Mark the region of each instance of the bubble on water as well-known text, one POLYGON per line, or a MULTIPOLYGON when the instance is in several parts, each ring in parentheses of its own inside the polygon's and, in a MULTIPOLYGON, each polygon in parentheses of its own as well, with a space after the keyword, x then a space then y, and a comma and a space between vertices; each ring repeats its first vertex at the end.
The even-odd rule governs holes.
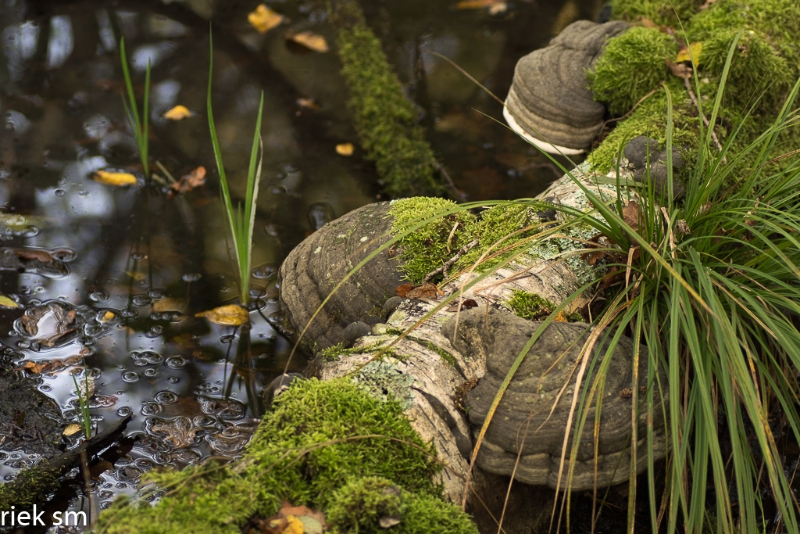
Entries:
POLYGON ((58 197, 63 197, 66 193, 67 192, 63 189, 57 189, 54 191, 54 195, 58 197))
POLYGON ((268 236, 277 238, 280 234, 280 226, 275 223, 269 223, 264 228, 265 232, 268 236))
POLYGON ((127 484, 123 482, 119 482, 115 484, 115 487, 118 489, 124 489, 128 487, 128 484, 127 484))
POLYGON ((193 464, 198 463, 202 460, 203 456, 199 451, 189 448, 191 449, 183 449, 176 451, 172 456, 172 460, 188 464, 193 464))
POLYGON ((187 364, 187 360, 181 356, 172 356, 166 359, 166 365, 173 369, 179 369, 183 367, 187 364))
POLYGON ((93 337, 99 336, 107 330, 103 326, 87 324, 84 328, 84 332, 86 336, 93 337))
POLYGON ((199 273, 184 273, 181 278, 185 282, 195 282, 201 279, 202 275, 199 273))
POLYGON ((38 389, 43 392, 48 392, 52 390, 52 387, 46 384, 40 385, 38 389))
POLYGON ((159 337, 162 333, 163 331, 163 327, 159 325, 154 325, 145 333, 145 337, 151 339, 159 337))
POLYGON ((163 318, 162 314, 158 312, 153 312, 155 313, 151 313, 149 317, 151 321, 161 321, 163 318))
POLYGON ((153 377, 157 376, 158 372, 155 368, 149 368, 145 369, 144 374, 147 377, 153 377))
POLYGON ((52 257, 58 261, 65 262, 70 262, 74 260, 77 256, 76 252, 71 249, 67 248, 60 248, 62 249, 53 250, 51 253, 52 257))
POLYGON ((138 252, 134 252, 130 254, 130 259, 136 261, 138 261, 144 258, 144 254, 138 252))
POLYGON ((136 372, 132 371, 128 371, 122 374, 122 380, 129 383, 135 382, 139 380, 139 374, 136 372))
POLYGON ((103 302, 109 299, 109 294, 103 291, 95 291, 89 295, 89 297, 92 301, 97 302, 103 302))
POLYGON ((152 300, 149 296, 145 295, 134 295, 131 300, 132 305, 139 307, 143 306, 147 306, 152 304, 152 300))
POLYGON ((273 277, 277 273, 277 268, 273 265, 263 265, 258 267, 252 271, 252 276, 257 279, 268 279, 273 277))
POLYGON ((157 392, 154 396, 154 401, 164 404, 173 404, 178 402, 178 396, 174 393, 167 390, 157 392))
POLYGON ((276 196, 281 196, 285 194, 286 194, 287 190, 286 189, 283 185, 276 185, 269 188, 269 193, 276 196))
POLYGON ((163 406, 155 402, 146 401, 142 403, 141 408, 141 413, 146 416, 156 415, 163 412, 163 406))
POLYGON ((117 415, 121 417, 126 417, 129 415, 131 415, 132 411, 130 407, 125 406, 120 408, 116 411, 117 415))
POLYGON ((307 212, 308 219, 312 229, 317 230, 335 218, 334 212, 332 207, 329 203, 322 202, 311 204, 308 209, 307 212))
POLYGON ((215 424, 215 419, 207 415, 202 415, 200 416, 195 416, 192 420, 194 426, 203 427, 213 427, 215 424))
POLYGON ((167 378, 168 383, 173 384, 175 384, 179 382, 180 380, 180 378, 176 376, 171 376, 167 378))
POLYGON ((165 290, 160 288, 153 288, 148 292, 148 296, 155 300, 158 300, 164 298, 165 290))
POLYGON ((220 337, 220 343, 224 344, 228 344, 232 343, 235 339, 235 335, 225 335, 220 337))
POLYGON ((139 313, 135 310, 131 309, 125 309, 120 312, 123 317, 129 319, 133 319, 137 317, 139 313))
POLYGON ((29 238, 37 236, 39 234, 40 230, 37 226, 33 225, 31 225, 27 227, 21 232, 20 233, 21 237, 29 238))
POLYGON ((113 500, 107 500, 100 502, 100 509, 102 510, 106 510, 110 508, 113 504, 113 500))
POLYGON ((26 340, 21 340, 16 342, 16 347, 22 349, 29 349, 30 347, 30 342, 26 340))

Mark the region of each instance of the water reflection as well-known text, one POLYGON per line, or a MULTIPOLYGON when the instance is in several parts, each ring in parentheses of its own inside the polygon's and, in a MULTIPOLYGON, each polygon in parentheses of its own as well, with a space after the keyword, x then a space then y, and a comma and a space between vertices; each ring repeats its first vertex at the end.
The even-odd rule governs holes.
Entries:
MULTIPOLYGON (((293 334, 277 304, 276 272, 286 254, 309 233, 342 214, 381 197, 373 167, 366 161, 336 155, 336 143, 357 141, 346 104, 347 96, 335 52, 297 54, 285 41, 282 28, 261 36, 245 23, 249 3, 201 1, 152 4, 150 12, 129 1, 117 10, 100 1, 38 2, 15 0, 0 5, 3 45, 0 64, 0 224, 7 249, 38 257, 35 267, 1 271, 0 292, 23 304, 24 310, 0 310, 9 367, 21 368, 28 362, 70 361, 72 371, 85 365, 96 383, 91 415, 100 428, 132 413, 129 430, 136 439, 94 485, 102 509, 118 494, 132 494, 143 472, 157 465, 183 467, 212 456, 240 455, 261 414, 260 391, 286 367, 293 334), (235 284, 204 114, 208 66, 208 20, 213 14, 215 45, 214 102, 222 151, 237 196, 245 175, 258 96, 263 88, 266 97, 263 121, 264 167, 254 240, 251 325, 237 330, 208 323, 194 315, 235 299, 235 284), (141 174, 133 138, 124 117, 117 41, 124 36, 129 47, 135 93, 143 94, 143 70, 149 59, 152 69, 150 146, 152 158, 177 178, 203 164, 209 171, 207 185, 168 200, 162 186, 119 188, 92 181, 92 173, 103 168, 141 174), (196 114, 178 123, 162 118, 164 112, 179 103, 196 114), (38 332, 16 323, 25 313, 38 332), (315 106, 299 106, 300 98, 314 100, 315 106), (37 254, 49 250, 53 260, 37 254)), ((455 11, 450 4, 415 1, 363 5, 411 97, 419 104, 420 116, 445 167, 471 199, 536 195, 553 177, 541 159, 520 140, 471 108, 499 117, 499 107, 445 63, 423 53, 433 49, 451 57, 503 97, 518 57, 547 42, 565 1, 522 3, 499 19, 481 11, 455 11)), ((78 397, 68 368, 44 374, 17 369, 59 406, 66 418, 77 419, 78 397)), ((278 7, 295 24, 335 39, 322 11, 300 1, 280 3, 278 7)), ((8 479, 21 467, 41 458, 0 443, 0 477, 8 479)), ((88 510, 88 503, 72 490, 58 506, 88 510)), ((572 2, 578 13, 589 17, 597 1, 572 2)), ((303 361, 290 362, 289 371, 302 371, 303 361)))

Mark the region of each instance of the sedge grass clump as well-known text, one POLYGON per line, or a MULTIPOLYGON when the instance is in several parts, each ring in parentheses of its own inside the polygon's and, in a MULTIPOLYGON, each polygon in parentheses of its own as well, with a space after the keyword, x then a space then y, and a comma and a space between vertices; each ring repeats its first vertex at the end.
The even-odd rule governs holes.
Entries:
POLYGON ((145 177, 149 177, 149 140, 148 136, 149 130, 149 100, 151 64, 148 58, 145 72, 144 93, 141 114, 138 109, 134 89, 129 71, 124 39, 123 37, 120 41, 120 58, 128 101, 122 98, 127 120, 133 134, 145 177))
POLYGON ((260 136, 264 99, 263 90, 261 93, 247 174, 246 192, 243 207, 241 201, 234 207, 224 166, 221 151, 213 117, 212 100, 213 43, 210 39, 209 77, 207 93, 207 112, 211 139, 216 163, 220 178, 220 188, 232 238, 237 269, 237 278, 241 303, 246 305, 249 300, 249 285, 252 255, 252 244, 262 160, 259 158, 260 136))
POLYGON ((84 380, 82 386, 78 381, 75 374, 71 374, 78 398, 79 409, 78 416, 81 425, 84 431, 84 437, 89 440, 92 436, 92 425, 90 409, 90 399, 92 395, 90 381, 89 373, 84 364, 84 380))

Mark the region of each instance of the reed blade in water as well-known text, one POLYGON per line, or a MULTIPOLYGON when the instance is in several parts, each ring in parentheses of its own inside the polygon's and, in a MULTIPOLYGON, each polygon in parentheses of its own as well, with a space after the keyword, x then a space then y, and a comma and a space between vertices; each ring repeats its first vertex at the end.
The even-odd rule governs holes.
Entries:
POLYGON ((83 389, 82 390, 74 374, 71 375, 77 392, 80 411, 79 416, 80 422, 84 430, 85 437, 87 440, 91 438, 92 434, 91 429, 91 421, 89 401, 91 396, 88 372, 84 363, 84 372, 85 376, 83 389))
POLYGON ((145 75, 144 96, 141 116, 138 110, 134 90, 129 71, 124 39, 123 37, 120 41, 120 59, 122 67, 128 101, 123 97, 123 104, 128 122, 131 129, 137 146, 145 177, 149 177, 148 153, 149 103, 150 77, 151 64, 148 58, 145 75))
POLYGON ((249 300, 249 284, 252 250, 252 239, 255 220, 256 207, 263 155, 263 147, 259 158, 259 148, 261 144, 260 133, 264 99, 263 90, 261 94, 247 175, 247 183, 243 209, 240 201, 234 209, 226 173, 224 168, 220 147, 213 117, 212 102, 213 42, 210 38, 209 80, 207 94, 207 110, 210 132, 214 154, 220 178, 220 185, 225 209, 231 231, 238 270, 238 281, 240 292, 240 297, 242 304, 247 304, 249 300))

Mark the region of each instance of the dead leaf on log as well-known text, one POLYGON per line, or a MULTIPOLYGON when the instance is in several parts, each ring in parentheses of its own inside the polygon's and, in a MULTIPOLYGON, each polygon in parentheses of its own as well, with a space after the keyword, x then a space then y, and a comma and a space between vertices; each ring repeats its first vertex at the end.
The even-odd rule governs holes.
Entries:
POLYGON ((167 194, 167 198, 170 199, 179 194, 185 193, 190 191, 205 184, 206 170, 204 166, 199 166, 187 174, 181 177, 179 181, 170 185, 170 189, 167 194))
POLYGON ((436 299, 445 295, 435 284, 430 283, 426 283, 412 289, 406 293, 405 298, 414 299, 422 299, 426 298, 431 299, 436 299))
POLYGON ((414 288, 413 284, 407 283, 403 284, 402 284, 396 288, 396 294, 402 298, 406 298, 407 293, 414 288))
POLYGON ((446 308, 446 312, 453 312, 462 311, 473 308, 478 306, 478 303, 473 299, 465 299, 460 303, 460 307, 458 302, 452 304, 446 308))
POLYGON ((310 31, 301 31, 303 32, 287 34, 286 38, 306 48, 315 52, 323 53, 329 50, 327 42, 324 37, 321 36, 310 31))

